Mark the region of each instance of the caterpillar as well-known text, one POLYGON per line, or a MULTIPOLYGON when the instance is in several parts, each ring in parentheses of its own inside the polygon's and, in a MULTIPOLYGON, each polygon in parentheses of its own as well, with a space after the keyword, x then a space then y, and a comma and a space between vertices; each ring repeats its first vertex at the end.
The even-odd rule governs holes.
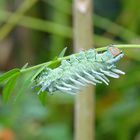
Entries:
POLYGON ((89 84, 93 84, 94 85, 102 83, 105 83, 107 86, 109 83, 109 79, 106 77, 119 78, 120 73, 121 75, 125 74, 124 72, 118 69, 116 69, 115 63, 119 61, 123 56, 124 55, 121 50, 113 46, 109 46, 106 51, 102 53, 97 53, 96 49, 92 49, 85 51, 81 51, 80 53, 71 55, 69 59, 67 60, 62 60, 60 66, 54 69, 49 68, 47 67, 39 74, 35 80, 36 84, 35 86, 39 87, 40 91, 39 89, 38 95, 41 92, 47 91, 52 94, 53 93, 59 91, 65 93, 71 94, 75 94, 79 92, 84 87, 89 84))

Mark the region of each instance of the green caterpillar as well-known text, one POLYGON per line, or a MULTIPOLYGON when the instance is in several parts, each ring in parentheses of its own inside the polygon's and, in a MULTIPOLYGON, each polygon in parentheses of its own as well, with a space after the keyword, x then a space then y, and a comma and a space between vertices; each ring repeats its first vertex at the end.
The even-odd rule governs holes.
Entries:
POLYGON ((118 69, 116 69, 115 63, 121 59, 119 58, 122 58, 124 54, 117 48, 113 46, 109 46, 105 52, 101 53, 98 54, 95 49, 91 49, 87 51, 83 51, 78 54, 74 55, 71 55, 69 60, 62 60, 61 64, 58 68, 53 69, 46 67, 39 75, 35 80, 36 84, 36 86, 40 88, 40 89, 38 93, 45 91, 49 91, 47 92, 52 93, 59 91, 64 93, 75 94, 79 92, 84 87, 89 84, 91 84, 95 85, 98 83, 104 83, 108 86, 109 80, 107 76, 115 78, 119 78, 119 74, 125 74, 124 72, 118 69))

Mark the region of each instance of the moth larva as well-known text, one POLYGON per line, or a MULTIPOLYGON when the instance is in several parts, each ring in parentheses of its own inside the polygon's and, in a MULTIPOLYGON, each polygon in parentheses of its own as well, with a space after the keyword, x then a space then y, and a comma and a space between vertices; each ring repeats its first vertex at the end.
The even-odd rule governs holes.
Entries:
POLYGON ((51 93, 58 91, 65 92, 63 93, 75 94, 77 93, 84 87, 88 84, 92 84, 95 85, 99 83, 104 83, 108 86, 109 80, 107 76, 115 78, 119 78, 120 73, 121 74, 125 74, 124 72, 118 69, 116 69, 115 63, 119 61, 123 56, 124 54, 117 48, 113 46, 109 46, 105 52, 101 53, 97 53, 95 49, 91 49, 87 51, 83 51, 78 54, 74 55, 71 55, 69 60, 62 60, 61 64, 58 68, 53 69, 46 67, 39 75, 35 80, 37 86, 41 87, 39 93, 45 91, 45 90, 51 93))

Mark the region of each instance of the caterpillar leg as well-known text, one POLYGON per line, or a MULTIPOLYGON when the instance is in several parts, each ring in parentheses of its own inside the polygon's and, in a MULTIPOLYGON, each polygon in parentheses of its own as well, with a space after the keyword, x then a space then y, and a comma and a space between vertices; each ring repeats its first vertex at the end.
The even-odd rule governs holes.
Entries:
POLYGON ((92 70, 93 73, 98 75, 102 75, 101 76, 105 74, 98 72, 94 70, 92 70))
POLYGON ((66 83, 64 82, 62 83, 65 87, 70 88, 75 90, 79 90, 80 88, 77 87, 66 83))
POLYGON ((126 73, 118 69, 111 69, 112 71, 118 74, 120 74, 124 75, 126 73))
MULTIPOLYGON (((101 76, 100 75, 96 75, 96 78, 102 81, 107 85, 109 85, 107 80, 101 76)), ((104 75, 104 77, 105 77, 105 76, 104 75)))
POLYGON ((60 91, 64 93, 72 94, 75 95, 76 93, 76 91, 75 91, 70 88, 69 88, 58 86, 55 87, 60 91))
POLYGON ((85 71, 83 71, 85 75, 86 74, 89 79, 93 82, 93 85, 96 85, 96 83, 103 83, 101 81, 97 80, 96 80, 94 76, 85 71))
POLYGON ((112 72, 108 71, 106 71, 100 68, 100 71, 104 73, 105 75, 115 78, 119 78, 119 75, 116 74, 112 72))
POLYGON ((48 84, 44 84, 41 89, 42 93, 43 92, 47 89, 49 85, 48 84))
POLYGON ((72 78, 68 79, 73 82, 75 84, 79 86, 85 87, 84 86, 86 85, 84 84, 79 81, 72 78))
POLYGON ((90 84, 88 83, 92 84, 96 84, 94 83, 90 80, 88 80, 76 73, 76 75, 79 79, 83 80, 81 81, 86 83, 84 84, 90 84))
POLYGON ((57 89, 63 92, 66 92, 71 91, 71 88, 68 88, 60 86, 56 86, 57 89))
POLYGON ((109 83, 111 81, 104 75, 100 76, 103 78, 109 83))

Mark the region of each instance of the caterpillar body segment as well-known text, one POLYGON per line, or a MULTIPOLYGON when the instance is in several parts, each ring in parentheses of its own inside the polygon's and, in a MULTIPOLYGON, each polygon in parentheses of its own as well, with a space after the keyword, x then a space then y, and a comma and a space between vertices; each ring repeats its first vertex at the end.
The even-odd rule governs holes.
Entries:
POLYGON ((104 83, 107 85, 109 84, 109 79, 106 77, 119 78, 119 75, 124 74, 126 74, 125 73, 118 69, 116 69, 115 63, 119 61, 123 56, 124 54, 118 48, 111 46, 109 47, 108 47, 106 51, 98 54, 95 49, 91 49, 87 51, 83 51, 76 55, 71 55, 69 60, 62 60, 61 65, 58 67, 54 69, 46 68, 42 71, 36 79, 35 78, 36 86, 40 86, 40 90, 39 93, 45 91, 45 90, 51 93, 58 91, 70 94, 75 94, 79 92, 84 87, 89 84, 93 84, 94 85, 104 83))

